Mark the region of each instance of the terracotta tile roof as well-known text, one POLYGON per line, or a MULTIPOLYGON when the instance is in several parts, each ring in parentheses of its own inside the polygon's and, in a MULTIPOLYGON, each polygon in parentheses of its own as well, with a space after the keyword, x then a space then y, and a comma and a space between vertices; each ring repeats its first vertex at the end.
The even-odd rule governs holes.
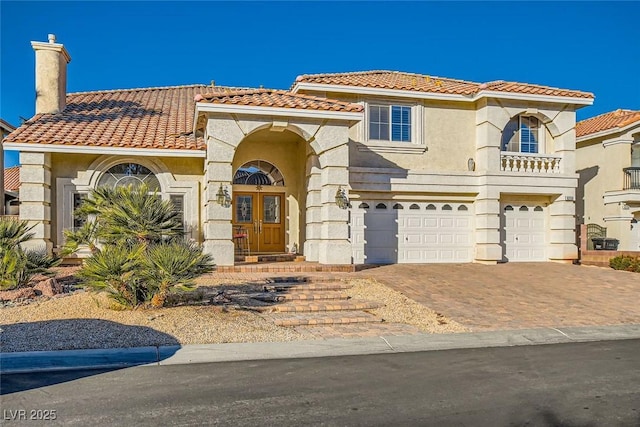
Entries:
POLYGON ((632 123, 640 121, 640 111, 619 109, 614 111, 603 114, 581 121, 576 124, 576 136, 579 137, 597 133, 603 131, 618 128, 622 128, 632 123))
POLYGON ((13 166, 15 167, 5 168, 4 171, 4 189, 8 191, 18 191, 20 184, 20 166, 13 166))
POLYGON ((362 111, 362 106, 357 104, 324 98, 301 94, 295 94, 288 91, 271 89, 230 89, 222 92, 202 94, 201 102, 208 102, 214 104, 231 104, 247 106, 286 108, 329 111, 352 112, 358 112, 362 111))
POLYGON ((566 97, 589 98, 595 97, 591 93, 516 82, 495 81, 486 83, 480 83, 404 72, 377 70, 373 71, 342 73, 304 75, 298 76, 293 87, 298 83, 310 83, 401 90, 460 95, 474 95, 483 90, 503 92, 566 97))
POLYGON ((183 86, 102 91, 68 94, 66 110, 58 114, 38 114, 25 123, 4 140, 8 143, 31 143, 61 145, 96 146, 131 148, 205 150, 205 145, 202 137, 193 135, 193 124, 196 101, 225 104, 348 112, 357 112, 363 110, 360 105, 279 90, 223 87, 199 85, 183 86))
POLYGON ((4 142, 91 146, 163 149, 205 150, 203 138, 194 136, 192 131, 195 107, 194 95, 212 89, 204 85, 184 86, 100 91, 67 94, 67 107, 60 114, 37 114, 9 135, 4 142))

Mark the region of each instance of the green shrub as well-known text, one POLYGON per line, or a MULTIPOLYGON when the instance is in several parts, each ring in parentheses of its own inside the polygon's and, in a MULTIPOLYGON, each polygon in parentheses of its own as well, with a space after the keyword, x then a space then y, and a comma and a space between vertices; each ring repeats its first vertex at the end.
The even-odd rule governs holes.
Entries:
POLYGON ((193 289, 193 279, 213 270, 214 265, 210 256, 203 253, 201 247, 184 241, 184 235, 178 214, 170 202, 161 200, 157 194, 150 194, 147 185, 112 188, 101 188, 94 190, 78 209, 79 215, 88 220, 80 229, 66 233, 65 253, 73 253, 82 244, 89 245, 93 254, 86 260, 79 274, 88 290, 108 293, 109 297, 125 307, 132 308, 147 302, 155 307, 165 306, 169 292, 193 289))
POLYGON ((633 272, 640 272, 640 257, 636 257, 621 255, 615 257, 611 259, 609 263, 611 268, 618 270, 623 270, 633 272))
POLYGON ((45 251, 33 250, 24 250, 21 245, 31 239, 34 235, 29 231, 34 227, 29 227, 27 221, 17 221, 5 218, 0 218, 0 290, 8 290, 27 285, 36 274, 51 275, 50 269, 60 263, 60 259, 54 256, 50 255, 45 251))

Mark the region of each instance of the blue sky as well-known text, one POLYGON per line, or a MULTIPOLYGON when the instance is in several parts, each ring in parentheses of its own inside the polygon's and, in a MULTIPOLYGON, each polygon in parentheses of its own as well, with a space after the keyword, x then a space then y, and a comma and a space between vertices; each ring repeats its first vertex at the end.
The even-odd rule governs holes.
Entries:
MULTIPOLYGON (((56 34, 58 42, 65 44, 72 58, 68 71, 68 92, 215 82, 219 85, 288 88, 298 74, 386 69, 412 72, 481 82, 501 79, 590 91, 596 94, 595 105, 577 111, 581 119, 619 108, 640 109, 640 2, 259 2, 56 2, 2 1, 0 5, 0 117, 15 125, 34 114, 34 56, 29 41, 46 41, 48 32, 56 34)), ((5 155, 6 167, 17 163, 17 153, 5 155)))

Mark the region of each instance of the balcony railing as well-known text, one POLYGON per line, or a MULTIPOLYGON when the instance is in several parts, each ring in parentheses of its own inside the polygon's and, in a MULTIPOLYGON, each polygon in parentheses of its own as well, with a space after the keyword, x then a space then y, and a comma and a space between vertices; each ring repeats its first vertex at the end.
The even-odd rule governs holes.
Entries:
POLYGON ((640 190, 640 167, 629 167, 623 169, 624 175, 624 185, 623 190, 640 190))
POLYGON ((552 155, 538 154, 512 153, 508 152, 501 152, 501 171, 514 172, 528 172, 544 174, 553 174, 561 172, 560 165, 561 157, 552 155))

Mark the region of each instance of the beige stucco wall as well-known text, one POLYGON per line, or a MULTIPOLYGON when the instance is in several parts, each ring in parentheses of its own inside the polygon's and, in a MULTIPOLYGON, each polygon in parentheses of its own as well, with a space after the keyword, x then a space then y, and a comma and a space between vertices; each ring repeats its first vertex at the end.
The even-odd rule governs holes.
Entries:
POLYGON ((637 250, 636 243, 630 235, 631 227, 630 220, 640 212, 640 203, 633 202, 640 199, 637 194, 639 190, 623 191, 624 183, 624 168, 631 166, 631 147, 633 142, 640 141, 640 125, 621 132, 611 132, 597 137, 581 139, 577 144, 576 159, 576 167, 579 174, 578 201, 578 221, 585 224, 594 223, 607 228, 607 236, 620 240, 619 250, 637 250), (614 197, 610 196, 616 193, 619 194, 614 197))
MULTIPOLYGON (((474 157, 475 151, 475 108, 473 104, 428 101, 424 102, 419 100, 412 104, 405 101, 401 104, 413 105, 417 106, 416 118, 421 122, 413 124, 415 133, 418 133, 418 140, 400 143, 390 143, 399 148, 406 146, 424 145, 426 149, 421 152, 410 153, 394 152, 379 152, 374 149, 366 150, 370 144, 380 145, 380 142, 366 140, 367 131, 365 121, 357 124, 350 129, 350 137, 353 142, 350 148, 351 165, 358 167, 396 167, 408 170, 427 170, 436 172, 449 171, 467 171, 467 160, 474 157)), ((369 98, 364 101, 375 104, 377 100, 369 98)))
MULTIPOLYGON (((67 178, 72 180, 83 188, 87 184, 96 180, 108 167, 102 165, 133 161, 144 165, 147 161, 152 161, 159 166, 159 170, 169 174, 175 183, 185 182, 202 181, 204 160, 200 158, 145 157, 130 157, 87 154, 53 153, 51 157, 51 199, 55 204, 59 199, 59 194, 62 190, 56 187, 59 178, 67 178)), ((61 211, 59 207, 55 206, 51 211, 51 220, 52 230, 51 237, 54 247, 61 245, 57 231, 62 221, 59 217, 61 211)), ((198 220, 201 212, 197 212, 198 220)), ((190 222, 199 223, 199 220, 190 222)), ((195 237, 197 232, 193 232, 195 237)))

